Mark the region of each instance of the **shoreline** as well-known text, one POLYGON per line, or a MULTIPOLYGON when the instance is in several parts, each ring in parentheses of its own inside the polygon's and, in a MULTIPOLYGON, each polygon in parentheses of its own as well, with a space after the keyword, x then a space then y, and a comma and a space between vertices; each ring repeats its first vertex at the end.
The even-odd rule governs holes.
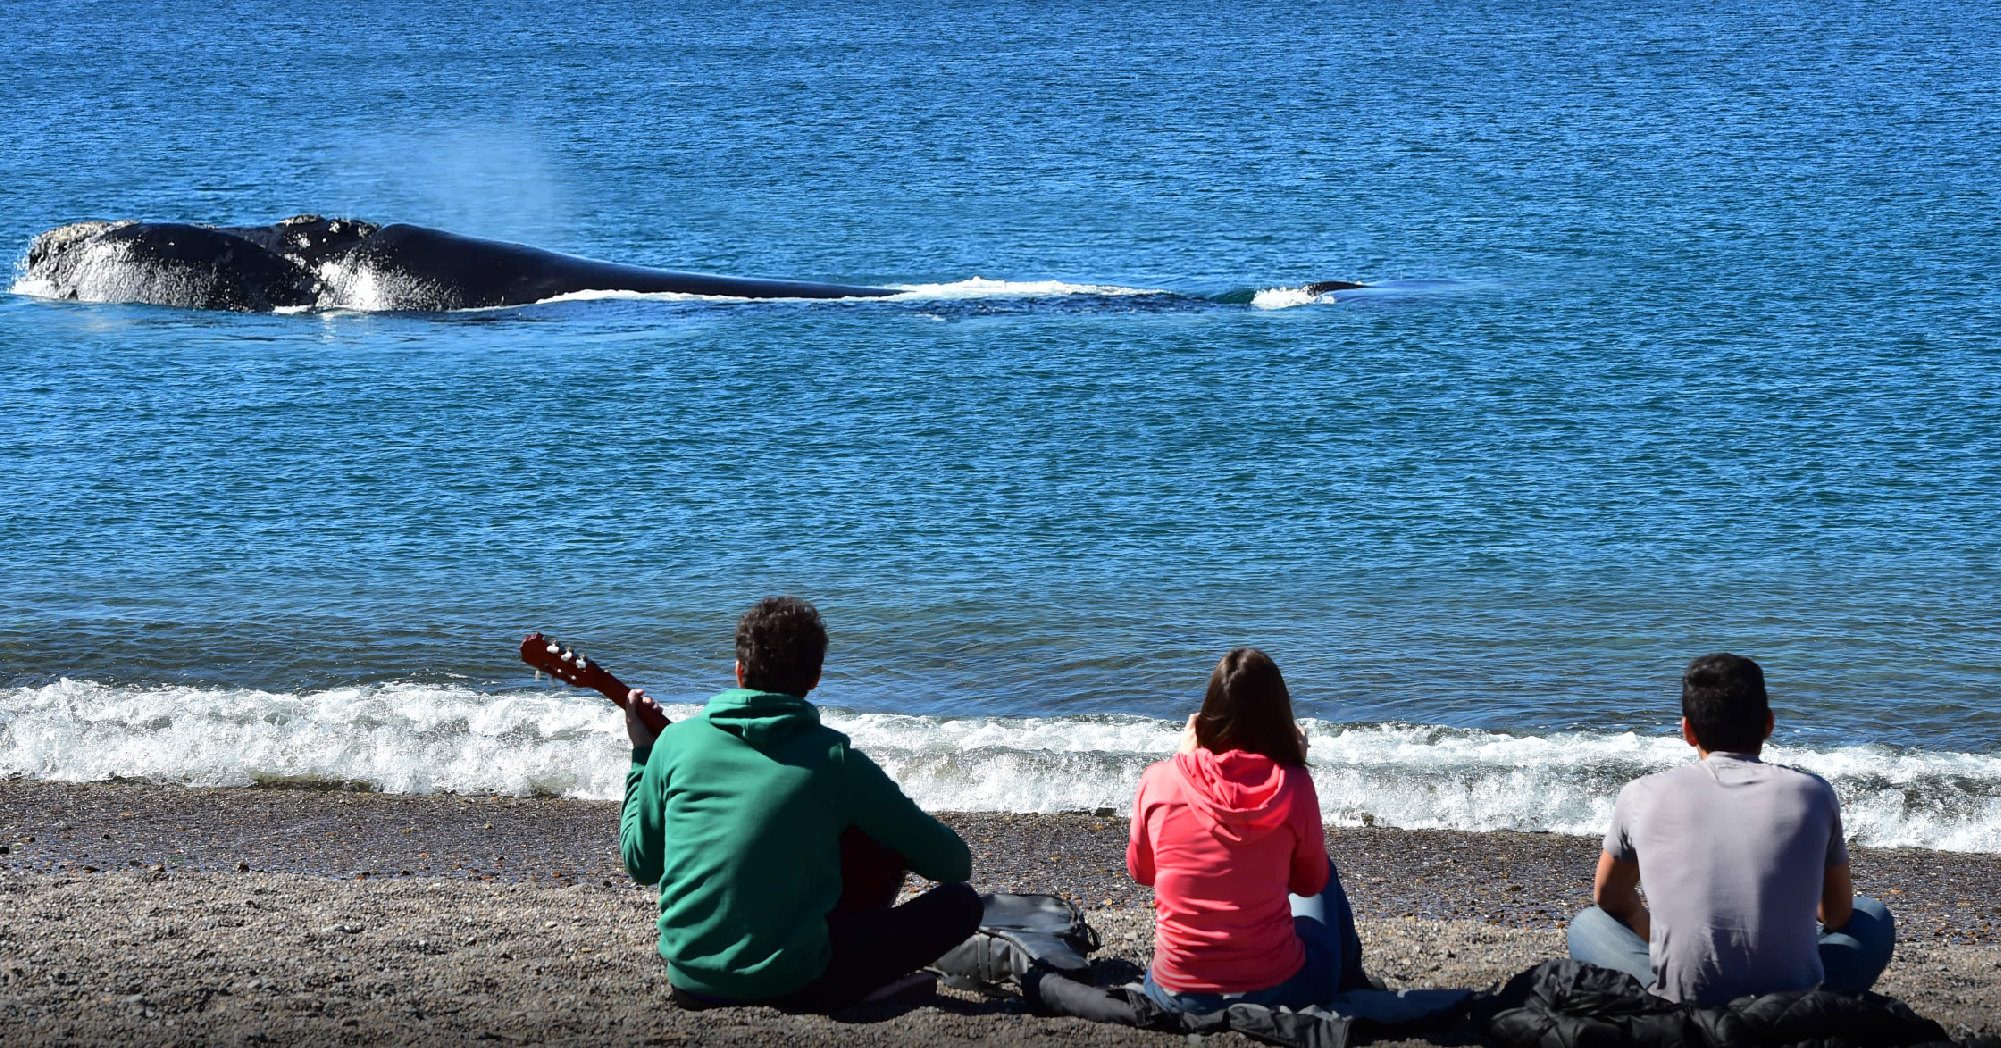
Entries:
MULTIPOLYGON (((1163 1034, 1024 1014, 1019 1001, 949 993, 919 1009, 828 1019, 747 1008, 685 1013, 666 1002, 664 971, 653 953, 655 895, 617 871, 615 803, 12 781, 0 786, 0 1016, 29 1044, 458 1044, 486 1040, 569 1044, 799 1043, 965 1044, 1052 1038, 1100 1044, 1164 1045, 1163 1034)), ((1370 969, 1394 986, 1486 986, 1564 951, 1561 922, 1587 891, 1595 840, 1552 835, 1375 829, 1334 831, 1328 840, 1356 909, 1370 969)), ((1858 886, 1897 893, 1900 951, 1880 986, 1956 1033, 2001 1031, 2001 944, 1969 915, 2001 875, 2001 857, 1857 849, 1858 886)), ((1108 974, 1151 961, 1150 895, 1123 875, 1124 819, 1092 815, 941 815, 969 840, 981 890, 1051 891, 1078 900, 1107 943, 1096 959, 1108 974)))
MULTIPOLYGON (((964 1046, 1019 1043, 1160 1046, 1184 1043, 1186 1036, 1031 1014, 1020 1000, 941 990, 935 1001, 916 1007, 864 1006, 833 1017, 785 1014, 759 1005, 688 1012, 670 1003, 665 969, 654 950, 655 899, 650 891, 585 884, 547 890, 527 884, 426 879, 353 881, 286 873, 157 873, 141 869, 78 876, 0 870, 0 1022, 7 1023, 9 1045, 176 1045, 446 1045, 530 1043, 579 1046, 725 1044, 964 1046)), ((1357 922, 1368 968, 1392 988, 1469 987, 1485 989, 1564 950, 1559 928, 1512 928, 1471 921, 1363 918, 1357 922)), ((2001 947, 1905 943, 1876 990, 1899 998, 1958 1037, 2001 1033, 2001 947)), ((1103 982, 1129 979, 1151 960, 1151 913, 1138 906, 1091 911, 1105 944, 1091 959, 1103 982)), ((1250 1048, 1258 1042, 1224 1033, 1228 1048, 1250 1048)), ((1430 1041, 1373 1041, 1412 1048, 1430 1041)))
MULTIPOLYGON (((416 795, 264 788, 199 788, 133 783, 75 783, 0 779, 0 871, 80 874, 114 871, 290 873, 339 879, 450 880, 556 887, 629 885, 617 855, 618 802, 486 796, 416 795)), ((1328 845, 1358 917, 1475 921, 1519 928, 1559 927, 1588 902, 1598 839, 1549 833, 1343 827, 1328 830, 1328 845)), ((1126 821, 1123 815, 943 813, 937 816, 965 837, 974 854, 974 885, 983 890, 1062 894, 1089 908, 1146 906, 1152 895, 1124 873, 1126 821)), ((1851 849, 1855 890, 1885 900, 1897 916, 1899 940, 2001 946, 2001 854, 1857 847, 1851 849)))

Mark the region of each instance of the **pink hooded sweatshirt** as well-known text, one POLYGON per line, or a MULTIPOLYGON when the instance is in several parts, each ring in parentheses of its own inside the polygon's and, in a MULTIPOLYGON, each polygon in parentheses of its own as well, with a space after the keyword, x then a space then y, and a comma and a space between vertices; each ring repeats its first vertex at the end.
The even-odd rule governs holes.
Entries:
POLYGON ((1200 748, 1146 768, 1138 789, 1127 854, 1128 871, 1137 882, 1156 888, 1156 937, 1152 976, 1163 988, 1180 993, 1241 993, 1270 988, 1297 974, 1305 959, 1292 922, 1287 893, 1311 896, 1323 890, 1330 874, 1316 792, 1305 768, 1282 766, 1265 756, 1232 750, 1219 755, 1200 748))

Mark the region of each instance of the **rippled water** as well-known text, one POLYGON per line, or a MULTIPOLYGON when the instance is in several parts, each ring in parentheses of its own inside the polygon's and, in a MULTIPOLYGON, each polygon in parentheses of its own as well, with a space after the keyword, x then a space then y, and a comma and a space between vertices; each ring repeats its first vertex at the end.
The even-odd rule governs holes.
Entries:
MULTIPOLYGON (((1274 653, 1306 714, 1332 727, 1440 738, 1656 740, 1672 726, 1677 670, 1694 653, 1736 649, 1766 663, 1786 746, 1840 760, 1987 765, 2001 727, 2001 115, 2001 16, 1981 4, 1370 5, 1160 9, 810 5, 771 14, 729 6, 530 5, 466 13, 364 1, 339 15, 280 5, 49 5, 23 10, 0 62, 0 250, 82 217, 261 223, 305 210, 423 224, 666 268, 927 288, 885 303, 762 303, 596 298, 484 313, 243 316, 0 296, 0 453, 12 465, 0 508, 0 771, 63 777, 117 772, 33 756, 52 686, 142 705, 164 694, 261 694, 339 726, 342 688, 510 703, 529 685, 510 644, 531 627, 567 636, 664 697, 695 702, 728 675, 730 622, 757 595, 791 590, 819 601, 835 632, 824 702, 954 732, 961 718, 1181 717, 1222 649, 1248 642, 1274 653), (1326 278, 1385 285, 1314 300, 1252 293, 1326 278), (1080 285, 1161 295, 1056 294, 1080 285)), ((1995 848, 1997 772, 1978 770, 1897 789, 1923 815, 1886 816, 1880 839, 1995 848)), ((1410 801, 1395 820, 1573 827, 1606 795, 1594 773, 1562 771, 1581 808, 1508 815, 1498 801, 1410 801)), ((1077 767, 1008 790, 1093 803, 1125 774, 1077 767)), ((220 776, 285 774, 242 751, 220 776)), ((1131 739, 1105 751, 1118 768, 1150 750, 1131 739)), ((484 760, 471 732, 446 761, 484 760)), ((542 790, 525 774, 481 788, 542 790)))

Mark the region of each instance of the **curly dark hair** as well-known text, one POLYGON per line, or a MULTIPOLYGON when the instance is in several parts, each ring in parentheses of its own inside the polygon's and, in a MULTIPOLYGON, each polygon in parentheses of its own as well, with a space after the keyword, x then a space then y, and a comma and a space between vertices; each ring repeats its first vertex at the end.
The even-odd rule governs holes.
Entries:
POLYGON ((743 687, 804 697, 817 684, 828 644, 828 636, 821 616, 812 604, 795 596, 765 598, 750 608, 738 621, 735 637, 736 658, 743 668, 743 687))

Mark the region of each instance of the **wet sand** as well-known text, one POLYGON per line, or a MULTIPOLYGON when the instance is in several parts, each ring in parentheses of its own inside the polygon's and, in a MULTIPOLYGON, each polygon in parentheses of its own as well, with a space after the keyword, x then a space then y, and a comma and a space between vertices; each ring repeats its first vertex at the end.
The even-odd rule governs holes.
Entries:
MULTIPOLYGON (((624 878, 617 860, 615 803, 40 783, 0 782, 0 1016, 9 1044, 163 1044, 726 1043, 774 1040, 923 1044, 1031 1041, 1167 1044, 1165 1035, 1021 1014, 1019 1002, 949 995, 924 1008, 826 1018, 786 1016, 761 1008, 684 1013, 665 1002, 665 977, 652 952, 654 894, 624 878)), ((1328 840, 1359 914, 1370 967, 1394 986, 1484 986, 1562 951, 1561 921, 1585 900, 1595 841, 1554 835, 1365 829, 1335 831, 1328 840)), ((2001 856, 1857 848, 1857 887, 1891 902, 1901 924, 1899 954, 1880 987, 1956 1031, 2001 1032, 2001 950, 1994 925, 2001 856)), ((1123 875, 1124 820, 1112 817, 953 815, 950 820, 971 843, 981 890, 1055 891, 1084 903, 1108 942, 1099 962, 1112 975, 1150 961, 1150 896, 1123 875)))

